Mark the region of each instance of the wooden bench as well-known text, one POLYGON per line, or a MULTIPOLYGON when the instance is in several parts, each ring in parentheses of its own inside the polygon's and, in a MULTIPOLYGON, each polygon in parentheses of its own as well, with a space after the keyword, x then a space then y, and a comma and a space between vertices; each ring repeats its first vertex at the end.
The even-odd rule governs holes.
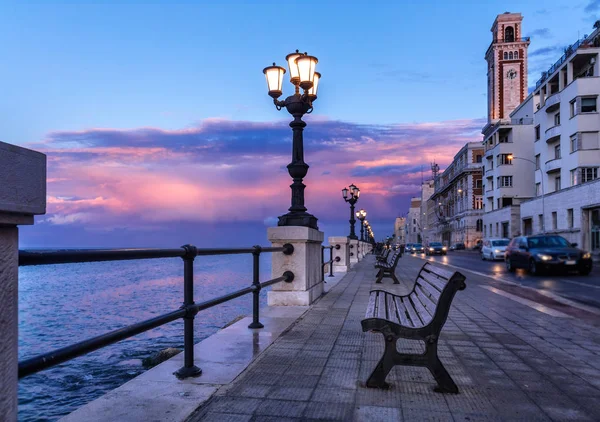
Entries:
POLYGON ((367 387, 387 388, 386 378, 393 366, 398 365, 426 367, 434 377, 438 385, 435 391, 453 393, 458 393, 458 388, 438 358, 437 347, 440 332, 446 321, 455 292, 466 289, 465 278, 460 272, 453 272, 434 266, 427 262, 420 271, 411 292, 403 297, 381 290, 372 290, 370 296, 365 318, 361 323, 364 332, 369 331, 382 333, 385 340, 385 349, 384 354, 367 381, 367 387), (425 350, 424 354, 407 354, 397 352, 396 343, 399 338, 425 341, 425 350))
POLYGON ((399 249, 394 252, 391 258, 387 261, 378 262, 375 264, 375 268, 379 269, 376 278, 376 283, 380 284, 383 278, 391 278, 394 280, 394 284, 399 284, 399 281, 395 275, 395 271, 399 260, 402 256, 401 250, 399 249))
POLYGON ((376 256, 377 263, 378 262, 387 262, 387 259, 391 251, 391 248, 387 248, 386 250, 385 248, 381 254, 376 256))

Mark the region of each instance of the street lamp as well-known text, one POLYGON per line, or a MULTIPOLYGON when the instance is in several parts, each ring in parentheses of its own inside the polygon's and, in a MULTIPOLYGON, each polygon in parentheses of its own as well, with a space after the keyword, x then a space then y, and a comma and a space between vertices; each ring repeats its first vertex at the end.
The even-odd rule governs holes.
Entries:
POLYGON ((360 194, 360 189, 353 184, 352 184, 347 188, 343 188, 342 193, 343 197, 346 202, 350 203, 350 233, 349 238, 357 240, 358 239, 355 233, 355 223, 354 204, 358 201, 360 194))
POLYGON ((304 192, 305 186, 302 182, 308 171, 309 167, 304 161, 303 142, 303 130, 306 124, 302 119, 304 114, 310 114, 313 110, 313 103, 317 98, 317 90, 321 75, 315 69, 319 59, 306 53, 302 54, 297 51, 286 56, 290 73, 290 82, 295 86, 295 93, 282 101, 277 100, 282 94, 282 83, 286 69, 274 63, 263 70, 268 86, 268 95, 272 97, 277 110, 285 108, 295 119, 289 124, 293 132, 292 161, 287 167, 289 173, 293 180, 291 187, 291 206, 288 213, 279 217, 278 226, 303 226, 318 229, 316 217, 308 213, 304 203, 304 192), (300 95, 300 87, 304 92, 300 95))
MULTIPOLYGON (((541 177, 540 179, 542 194, 541 193, 542 205, 542 233, 545 234, 545 194, 543 182, 544 178, 544 175, 542 171, 534 161, 529 159, 520 157, 516 157, 510 153, 507 157, 509 161, 515 160, 523 160, 533 164, 535 170, 540 170, 541 177)), ((536 194, 537 196, 537 191, 536 194)))
POLYGON ((356 212, 356 216, 361 222, 361 235, 360 240, 363 241, 364 241, 364 222, 367 215, 367 212, 363 209, 360 210, 356 212))

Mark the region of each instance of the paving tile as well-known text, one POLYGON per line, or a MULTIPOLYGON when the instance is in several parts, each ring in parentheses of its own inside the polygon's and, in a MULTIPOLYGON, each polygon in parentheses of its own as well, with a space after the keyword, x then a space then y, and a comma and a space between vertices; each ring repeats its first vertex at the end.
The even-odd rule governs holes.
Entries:
POLYGON ((403 420, 406 421, 434 422, 454 422, 454 418, 450 412, 445 412, 428 410, 408 408, 402 408, 403 420))
POLYGON ((360 421, 379 422, 402 421, 402 412, 400 408, 391 407, 369 406, 359 406, 354 412, 354 420, 358 422, 360 421))
POLYGON ((220 397, 215 397, 212 401, 211 399, 209 410, 213 412, 246 414, 252 414, 259 405, 262 400, 249 398, 235 397, 226 397, 222 396, 220 397))
POLYGON ((209 422, 247 422, 252 419, 252 415, 233 414, 214 412, 209 412, 202 416, 202 421, 209 422))
POLYGON ((292 400, 295 401, 308 401, 313 393, 313 388, 299 387, 291 387, 274 386, 270 390, 267 396, 270 399, 292 400))
POLYGON ((310 402, 306 407, 303 414, 304 418, 312 419, 325 420, 347 421, 351 419, 354 409, 354 405, 347 403, 336 403, 314 402, 310 402))
POLYGON ((262 415, 282 417, 295 417, 300 418, 307 404, 306 402, 278 400, 263 400, 255 411, 256 415, 262 415))
POLYGON ((315 389, 311 398, 312 402, 342 403, 354 403, 355 401, 356 390, 349 389, 345 389, 334 387, 327 387, 318 385, 315 389))

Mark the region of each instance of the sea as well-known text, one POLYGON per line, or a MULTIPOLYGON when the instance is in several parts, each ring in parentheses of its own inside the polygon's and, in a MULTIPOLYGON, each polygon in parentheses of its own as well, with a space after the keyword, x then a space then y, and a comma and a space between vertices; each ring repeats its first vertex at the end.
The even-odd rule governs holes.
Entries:
MULTIPOLYGON (((30 358, 179 308, 183 300, 183 261, 179 258, 20 267, 19 275, 19 360, 30 358)), ((144 372, 141 360, 168 347, 183 348, 183 322, 179 320, 22 379, 19 384, 19 421, 54 421, 144 372)), ((249 286, 252 281, 252 256, 248 254, 200 257, 195 260, 195 302, 201 302, 249 286)), ((252 296, 247 295, 198 313, 195 320, 195 342, 207 337, 238 317, 252 314, 252 296)), ((261 282, 271 278, 271 254, 261 254, 260 269, 261 282)), ((261 307, 266 305, 266 288, 261 293, 261 307)))

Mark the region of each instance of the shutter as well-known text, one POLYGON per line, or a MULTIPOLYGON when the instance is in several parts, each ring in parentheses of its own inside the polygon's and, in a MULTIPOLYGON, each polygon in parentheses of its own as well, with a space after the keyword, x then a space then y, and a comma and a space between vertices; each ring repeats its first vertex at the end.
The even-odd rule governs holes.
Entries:
POLYGON ((576 135, 577 139, 577 150, 581 150, 583 147, 583 134, 582 132, 578 132, 576 135))
POLYGON ((576 98, 575 107, 575 113, 576 115, 581 114, 582 106, 581 96, 576 98))

